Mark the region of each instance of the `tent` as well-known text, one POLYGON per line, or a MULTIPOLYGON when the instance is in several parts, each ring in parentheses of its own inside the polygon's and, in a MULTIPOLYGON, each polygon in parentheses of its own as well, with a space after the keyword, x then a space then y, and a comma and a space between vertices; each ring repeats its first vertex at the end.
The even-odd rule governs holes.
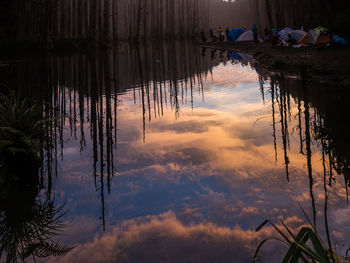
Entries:
POLYGON ((320 26, 312 30, 316 31, 316 33, 320 34, 326 32, 328 32, 328 29, 324 28, 326 27, 320 26))
POLYGON ((343 38, 339 37, 338 35, 334 35, 332 38, 332 41, 337 44, 339 44, 345 46, 347 45, 347 41, 343 38))
POLYGON ((243 60, 241 56, 239 55, 237 54, 239 53, 234 52, 230 52, 229 55, 230 59, 238 61, 242 61, 243 60))
POLYGON ((310 30, 308 36, 309 34, 309 43, 316 45, 327 44, 332 42, 331 38, 326 34, 320 34, 318 33, 314 30, 310 30))
POLYGON ((236 28, 232 30, 229 33, 228 37, 228 41, 233 42, 237 40, 245 31, 246 33, 246 30, 240 28, 236 28))
POLYGON ((253 63, 254 61, 254 57, 252 55, 244 53, 238 53, 238 54, 242 59, 242 60, 246 62, 253 63))
POLYGON ((305 44, 305 45, 309 43, 309 40, 308 33, 302 30, 293 30, 291 34, 295 37, 299 45, 300 44, 305 44))
POLYGON ((282 40, 283 39, 285 41, 289 40, 288 39, 288 34, 291 34, 293 31, 293 29, 289 28, 286 28, 282 29, 282 30, 278 32, 278 34, 282 40))
MULTIPOLYGON (((252 31, 247 31, 242 34, 240 36, 237 40, 237 42, 250 41, 254 41, 254 36, 252 31)), ((259 37, 259 41, 262 42, 262 41, 259 37)))

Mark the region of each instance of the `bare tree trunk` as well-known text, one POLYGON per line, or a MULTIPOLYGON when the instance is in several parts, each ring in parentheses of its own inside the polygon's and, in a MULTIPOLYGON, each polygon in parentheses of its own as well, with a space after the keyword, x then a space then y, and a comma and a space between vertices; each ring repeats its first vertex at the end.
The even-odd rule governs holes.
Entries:
POLYGON ((146 39, 147 39, 147 34, 148 26, 147 28, 148 22, 147 24, 148 18, 147 20, 148 15, 147 0, 144 0, 143 16, 143 28, 144 26, 143 34, 143 38, 146 39))
POLYGON ((136 39, 139 39, 140 38, 140 34, 141 20, 142 3, 142 0, 138 0, 138 6, 137 13, 136 28, 136 39))
POLYGON ((104 19, 103 31, 104 41, 107 41, 109 37, 109 26, 110 16, 109 12, 110 6, 110 2, 109 0, 105 0, 104 3, 104 15, 103 19, 104 19))

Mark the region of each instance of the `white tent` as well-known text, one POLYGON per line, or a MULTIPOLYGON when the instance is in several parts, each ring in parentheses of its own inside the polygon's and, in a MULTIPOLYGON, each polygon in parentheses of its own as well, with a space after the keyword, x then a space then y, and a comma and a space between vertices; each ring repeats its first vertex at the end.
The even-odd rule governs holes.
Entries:
MULTIPOLYGON (((238 42, 249 41, 254 41, 254 36, 252 31, 249 31, 245 32, 242 34, 240 36, 236 41, 238 42)), ((258 38, 260 42, 263 41, 259 38, 258 38)))
POLYGON ((282 40, 283 39, 285 41, 289 40, 288 39, 288 34, 291 34, 293 31, 293 29, 289 28, 286 28, 282 29, 282 30, 278 32, 278 34, 282 40))
POLYGON ((294 30, 293 29, 292 34, 296 39, 299 45, 300 44, 308 44, 308 35, 305 31, 301 30, 294 30))
POLYGON ((242 59, 244 61, 252 63, 254 62, 254 57, 252 55, 244 53, 237 53, 242 59))

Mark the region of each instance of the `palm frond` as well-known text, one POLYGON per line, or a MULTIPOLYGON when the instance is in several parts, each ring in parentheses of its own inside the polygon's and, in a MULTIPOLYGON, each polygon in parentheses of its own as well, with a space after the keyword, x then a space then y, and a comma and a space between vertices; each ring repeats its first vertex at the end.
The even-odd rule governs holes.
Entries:
POLYGON ((53 242, 54 243, 44 242, 39 242, 41 243, 36 243, 32 244, 27 248, 23 254, 23 258, 26 258, 31 255, 34 255, 38 257, 60 256, 62 256, 66 254, 74 248, 75 247, 68 247, 62 244, 53 242))

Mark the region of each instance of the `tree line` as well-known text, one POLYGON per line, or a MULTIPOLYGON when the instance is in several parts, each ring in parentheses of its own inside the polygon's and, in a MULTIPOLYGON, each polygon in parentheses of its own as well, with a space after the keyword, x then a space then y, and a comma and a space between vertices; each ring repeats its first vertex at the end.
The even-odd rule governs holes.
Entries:
POLYGON ((307 0, 303 1, 297 0, 230 0, 226 1, 220 0, 0 0, 0 37, 18 40, 46 40, 50 38, 64 39, 69 38, 78 38, 104 41, 112 39, 124 40, 128 39, 177 38, 192 38, 198 36, 198 32, 203 29, 207 32, 210 27, 245 27, 249 29, 255 22, 261 30, 268 28, 282 28, 286 27, 301 28, 312 28, 321 25, 325 26, 344 35, 350 35, 350 2, 346 0, 307 0))
POLYGON ((183 38, 191 36, 199 32, 202 27, 208 27, 208 16, 209 0, 0 0, 0 20, 2 23, 1 31, 8 38, 19 40, 46 40, 50 38, 87 38, 95 40, 146 38, 183 38))
POLYGON ((344 0, 286 0, 228 0, 225 4, 230 6, 233 22, 236 26, 245 27, 251 27, 252 24, 257 24, 262 30, 266 28, 279 28, 281 29, 286 27, 299 28, 303 27, 308 29, 317 27, 318 26, 324 26, 330 29, 346 36, 350 35, 350 1, 344 0))

